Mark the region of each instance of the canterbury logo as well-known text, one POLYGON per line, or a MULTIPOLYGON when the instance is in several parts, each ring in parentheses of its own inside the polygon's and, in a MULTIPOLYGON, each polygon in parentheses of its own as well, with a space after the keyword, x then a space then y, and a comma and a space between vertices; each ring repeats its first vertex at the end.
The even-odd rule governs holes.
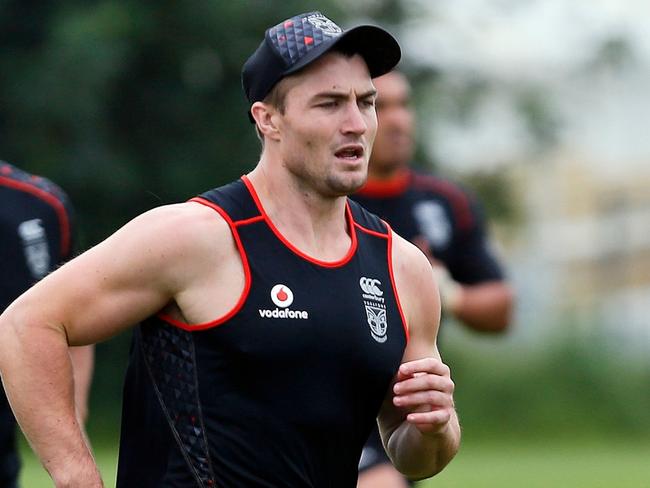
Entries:
POLYGON ((364 293, 370 295, 374 295, 375 297, 379 297, 383 296, 383 291, 378 287, 382 284, 378 279, 374 279, 365 277, 362 277, 359 282, 360 287, 364 293))

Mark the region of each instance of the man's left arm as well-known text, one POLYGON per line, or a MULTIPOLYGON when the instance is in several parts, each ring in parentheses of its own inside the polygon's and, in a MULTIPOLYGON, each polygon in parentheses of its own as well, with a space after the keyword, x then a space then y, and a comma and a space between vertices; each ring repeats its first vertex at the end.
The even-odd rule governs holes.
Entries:
POLYGON ((383 442, 395 467, 410 479, 423 479, 437 474, 449 463, 458 450, 460 441, 460 428, 453 401, 454 386, 448 366, 443 363, 436 346, 436 339, 440 318, 440 304, 438 291, 429 262, 417 248, 393 233, 393 256, 395 283, 409 331, 409 340, 400 367, 390 391, 382 406, 378 419, 383 442))
POLYGON ((74 398, 77 415, 80 425, 84 425, 88 416, 90 391, 94 366, 94 356, 95 346, 92 344, 83 346, 73 346, 69 347, 70 358, 72 363, 74 383, 74 398))
MULTIPOLYGON (((68 349, 73 368, 74 388, 74 397, 77 414, 80 425, 84 425, 88 418, 90 393, 94 368, 95 350, 95 344, 91 344, 83 346, 73 346, 68 349)), ((61 235, 61 242, 67 242, 67 247, 61 249, 61 253, 58 260, 58 265, 62 265, 73 258, 80 248, 79 241, 80 232, 77 222, 75 210, 67 194, 59 186, 53 185, 52 189, 57 199, 63 204, 66 226, 59 220, 59 231, 61 235)))

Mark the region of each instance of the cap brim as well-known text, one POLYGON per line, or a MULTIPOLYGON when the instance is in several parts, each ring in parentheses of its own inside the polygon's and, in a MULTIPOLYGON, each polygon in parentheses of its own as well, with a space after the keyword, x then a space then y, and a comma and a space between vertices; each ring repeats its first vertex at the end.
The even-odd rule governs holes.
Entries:
POLYGON ((370 75, 373 78, 383 75, 393 69, 398 63, 401 57, 401 50, 399 44, 393 36, 382 28, 370 25, 362 25, 350 29, 330 41, 323 42, 309 52, 289 69, 285 72, 285 76, 297 72, 337 46, 346 52, 357 53, 363 57, 368 67, 370 75))

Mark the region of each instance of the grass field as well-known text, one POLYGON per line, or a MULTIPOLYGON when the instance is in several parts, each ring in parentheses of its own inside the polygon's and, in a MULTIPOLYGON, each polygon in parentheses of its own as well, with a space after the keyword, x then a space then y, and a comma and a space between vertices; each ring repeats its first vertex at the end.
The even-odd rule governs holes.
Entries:
MULTIPOLYGON (((485 442, 471 444, 466 442, 459 454, 446 470, 435 478, 419 484, 419 488, 650 488, 650 443, 627 443, 620 441, 609 445, 585 441, 573 441, 558 443, 549 442, 528 444, 485 442)), ((53 485, 28 448, 22 444, 24 464, 22 488, 45 488, 53 485)), ((116 454, 113 448, 99 447, 96 453, 107 487, 114 486, 116 454)))

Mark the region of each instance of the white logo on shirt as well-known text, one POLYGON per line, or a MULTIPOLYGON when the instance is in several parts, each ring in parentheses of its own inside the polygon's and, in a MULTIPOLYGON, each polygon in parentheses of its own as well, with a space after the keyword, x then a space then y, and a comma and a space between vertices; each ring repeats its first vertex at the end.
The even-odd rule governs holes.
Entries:
POLYGON ((366 313, 367 322, 370 328, 371 337, 380 343, 384 343, 387 339, 387 317, 385 301, 383 297, 383 292, 380 288, 381 284, 380 280, 372 278, 362 277, 359 281, 366 313))
POLYGON ((423 201, 415 205, 413 209, 413 214, 418 223, 421 232, 431 244, 435 248, 439 249, 447 247, 451 238, 451 225, 441 204, 433 201, 423 201))
POLYGON ((271 288, 270 296, 273 303, 280 308, 270 309, 258 309, 261 318, 298 319, 308 319, 309 317, 307 311, 297 310, 292 310, 288 308, 294 302, 294 295, 291 289, 287 286, 283 284, 276 284, 271 288))
POLYGON ((277 284, 272 288, 271 293, 271 298, 274 303, 279 307, 285 308, 290 306, 293 302, 294 297, 292 292, 290 288, 285 285, 281 284, 277 284))
POLYGON ((17 230, 19 236, 21 237, 26 263, 32 275, 35 279, 39 279, 46 275, 50 268, 50 256, 45 229, 42 225, 42 219, 34 219, 25 221, 18 225, 17 230))

